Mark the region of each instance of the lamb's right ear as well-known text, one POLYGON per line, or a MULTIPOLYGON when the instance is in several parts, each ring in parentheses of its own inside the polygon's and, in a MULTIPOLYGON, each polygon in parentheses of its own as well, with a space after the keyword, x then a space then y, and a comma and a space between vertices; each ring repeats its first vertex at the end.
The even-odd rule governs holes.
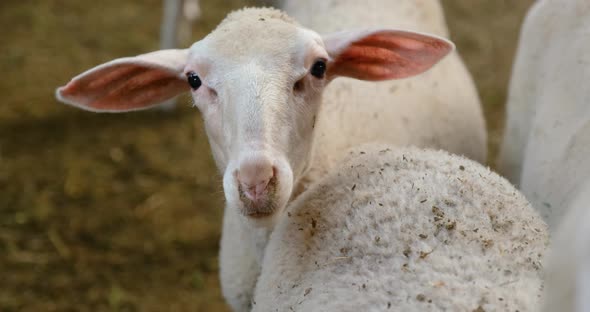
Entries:
POLYGON ((182 74, 188 57, 188 49, 172 49, 158 51, 133 57, 120 58, 95 67, 73 78, 68 84, 57 89, 56 96, 59 101, 87 110, 97 112, 121 112, 145 109, 161 103, 191 89, 182 74))

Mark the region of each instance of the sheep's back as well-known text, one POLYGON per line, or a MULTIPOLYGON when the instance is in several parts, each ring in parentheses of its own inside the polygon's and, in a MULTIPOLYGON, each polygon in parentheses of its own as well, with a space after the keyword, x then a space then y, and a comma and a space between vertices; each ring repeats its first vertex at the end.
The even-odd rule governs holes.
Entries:
POLYGON ((496 311, 536 311, 542 284, 540 275, 541 261, 547 241, 546 226, 522 195, 504 179, 473 161, 443 152, 413 148, 397 149, 375 146, 364 146, 352 152, 335 170, 293 202, 272 235, 267 248, 254 300, 255 311, 334 311, 354 311, 358 309, 412 311, 437 310, 460 311, 496 311))

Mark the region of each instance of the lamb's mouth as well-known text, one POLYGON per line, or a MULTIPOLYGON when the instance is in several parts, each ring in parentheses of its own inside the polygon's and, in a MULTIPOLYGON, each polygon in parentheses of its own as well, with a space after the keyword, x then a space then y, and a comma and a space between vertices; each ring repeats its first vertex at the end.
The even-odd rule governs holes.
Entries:
POLYGON ((251 213, 245 212, 244 215, 250 218, 257 219, 263 219, 273 215, 274 212, 249 212, 251 213))

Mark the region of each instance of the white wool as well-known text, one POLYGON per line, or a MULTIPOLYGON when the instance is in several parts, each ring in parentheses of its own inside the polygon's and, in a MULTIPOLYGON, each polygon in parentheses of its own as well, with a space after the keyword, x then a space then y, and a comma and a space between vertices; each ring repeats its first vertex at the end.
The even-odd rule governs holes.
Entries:
MULTIPOLYGON (((457 53, 453 53, 424 74, 408 79, 375 83, 344 78, 338 78, 329 85, 324 92, 321 108, 317 118, 311 167, 295 187, 297 191, 304 190, 331 170, 349 148, 368 142, 380 142, 401 146, 410 145, 443 149, 484 163, 487 154, 485 125, 479 99, 473 81, 457 53)), ((285 11, 304 26, 323 34, 348 29, 379 28, 390 27, 431 33, 448 38, 448 32, 439 1, 381 0, 369 0, 361 4, 357 1, 287 1, 283 3, 285 11)), ((228 206, 224 220, 220 258, 222 291, 226 299, 235 311, 248 311, 252 299, 245 294, 252 293, 253 289, 243 289, 244 285, 253 285, 261 265, 250 251, 240 250, 255 245, 266 246, 266 236, 254 234, 247 221, 228 206)))
POLYGON ((407 311, 538 311, 542 286, 541 260, 548 240, 546 225, 527 201, 508 181, 473 161, 441 151, 425 150, 414 148, 393 148, 371 145, 357 148, 327 176, 304 193, 289 206, 284 217, 272 233, 265 254, 262 273, 257 283, 253 311, 407 311))
POLYGON ((498 168, 514 183, 518 185, 523 193, 540 212, 551 228, 559 224, 579 186, 590 177, 590 164, 587 159, 590 154, 590 90, 587 86, 590 76, 590 2, 583 0, 540 1, 530 11, 523 26, 511 82, 507 110, 507 125, 498 168))

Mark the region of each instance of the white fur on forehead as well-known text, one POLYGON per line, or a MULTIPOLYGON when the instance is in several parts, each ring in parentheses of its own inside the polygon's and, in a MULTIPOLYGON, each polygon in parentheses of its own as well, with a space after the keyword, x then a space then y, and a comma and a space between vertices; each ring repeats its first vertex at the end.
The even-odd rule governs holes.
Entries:
POLYGON ((292 57, 292 53, 298 53, 302 41, 300 40, 301 28, 296 21, 280 10, 268 8, 246 8, 230 13, 208 37, 207 46, 218 59, 223 59, 226 65, 263 58, 267 64, 286 64, 292 57))
POLYGON ((263 8, 245 8, 231 12, 219 25, 218 28, 222 27, 227 24, 239 21, 241 22, 250 20, 257 21, 270 20, 274 19, 298 26, 300 25, 295 20, 282 11, 277 9, 271 8, 261 7, 263 8))

